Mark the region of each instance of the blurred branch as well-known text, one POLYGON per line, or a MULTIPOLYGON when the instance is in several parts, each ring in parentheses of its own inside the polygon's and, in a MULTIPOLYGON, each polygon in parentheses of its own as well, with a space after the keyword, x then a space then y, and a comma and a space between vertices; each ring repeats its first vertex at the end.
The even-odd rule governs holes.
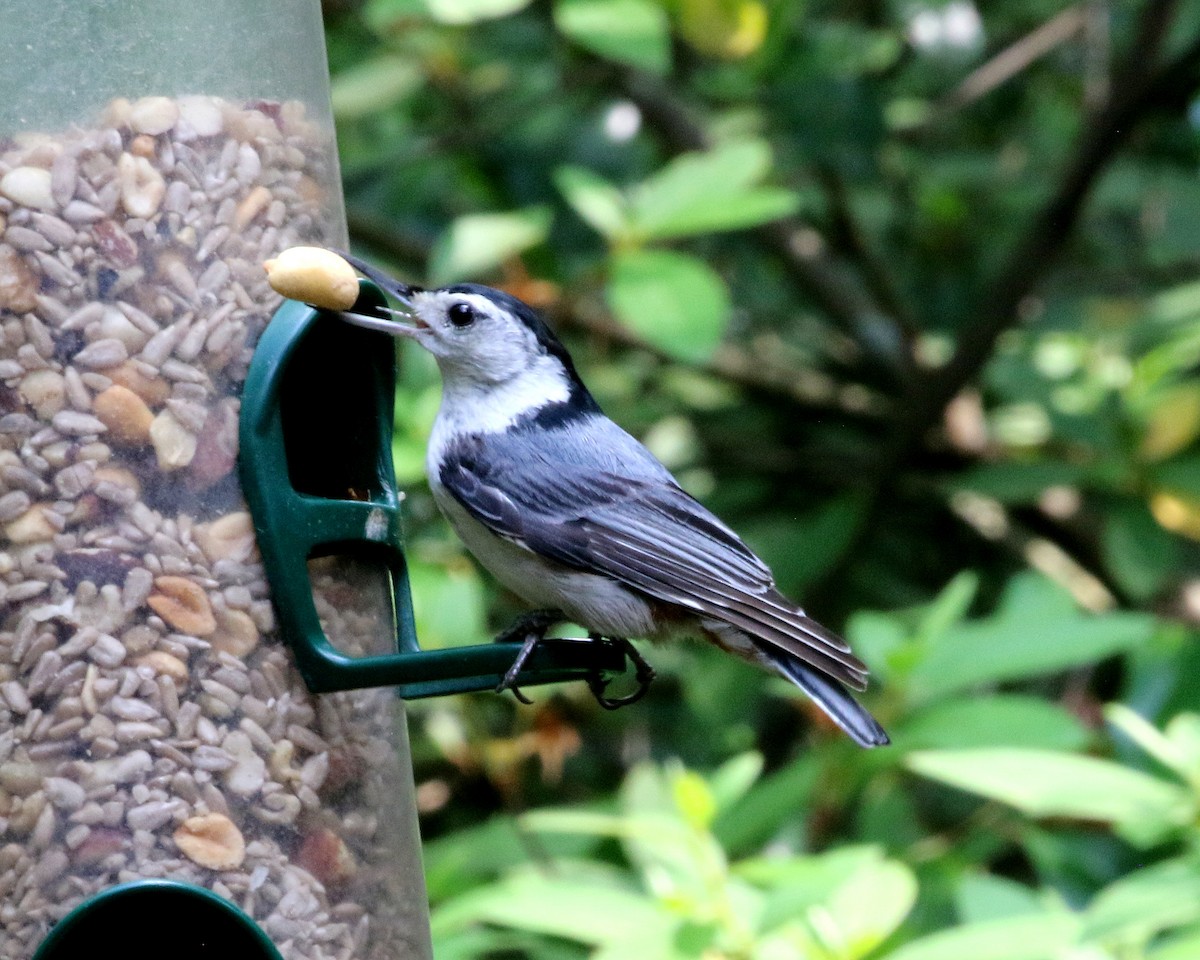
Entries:
POLYGON ((1083 34, 1084 63, 1083 67, 1084 83, 1084 104, 1090 113, 1098 109, 1109 99, 1111 88, 1111 67, 1112 49, 1110 19, 1110 12, 1104 0, 1090 0, 1087 4, 1087 17, 1083 34))
POLYGON ((1079 4, 1068 8, 1002 50, 972 72, 954 89, 933 106, 930 116, 917 129, 927 129, 949 115, 966 107, 982 98, 1085 29, 1089 19, 1088 4, 1079 4))
POLYGON ((1200 87, 1200 37, 1195 38, 1180 54, 1157 67, 1153 65, 1176 3, 1150 0, 1143 9, 1135 39, 1116 76, 1111 100, 1087 122, 1056 186, 1013 247, 997 277, 980 293, 971 322, 959 325, 964 331, 949 362, 930 375, 913 381, 898 403, 895 427, 880 455, 869 499, 870 506, 850 543, 816 589, 841 577, 848 563, 887 507, 902 469, 923 445, 926 433, 939 423, 949 402, 982 371, 1001 335, 1019 322, 1021 301, 1030 296, 1055 263, 1075 227, 1091 189, 1143 119, 1158 110, 1183 107, 1200 87))
MULTIPOLYGON (((700 369, 724 381, 749 391, 788 401, 803 408, 806 416, 829 416, 879 425, 883 419, 883 403, 858 387, 847 389, 816 372, 780 364, 769 356, 767 351, 739 347, 725 342, 700 369)), ((558 301, 551 313, 558 326, 582 331, 597 339, 648 353, 665 362, 676 362, 670 355, 648 343, 601 311, 580 301, 570 302, 558 301)))
MULTIPOLYGON (((960 339, 951 360, 934 375, 917 382, 903 411, 891 461, 898 464, 926 430, 935 425, 948 401, 980 372, 1001 334, 1019 321, 1019 303, 1036 288, 1058 257, 1077 222, 1090 190, 1141 120, 1158 109, 1185 102, 1200 85, 1200 37, 1176 59, 1157 70, 1144 70, 1147 57, 1157 47, 1158 33, 1141 31, 1122 73, 1126 82, 1117 84, 1109 104, 1087 125, 1056 189, 1033 218, 1000 272, 979 299, 974 320, 960 339)), ((1156 9, 1169 5, 1152 0, 1147 6, 1156 9)))
MULTIPOLYGON (((831 208, 834 224, 853 260, 858 263, 871 294, 895 320, 910 347, 918 333, 915 319, 899 292, 895 278, 885 258, 872 247, 870 238, 861 225, 853 208, 850 195, 844 179, 836 169, 822 166, 816 173, 823 185, 831 208)), ((905 350, 905 357, 911 359, 911 350, 905 350)))
POLYGON ((999 544, 1069 593, 1082 608, 1096 612, 1112 609, 1118 605, 1118 598, 1112 584, 1103 574, 1101 564, 1083 562, 1078 545, 1068 543, 1063 531, 1055 528, 1041 517, 1027 511, 1022 513, 1010 512, 1001 502, 977 494, 961 491, 951 496, 949 505, 952 512, 985 540, 999 544), (1031 529, 1019 520, 1033 516, 1040 532, 1031 529))

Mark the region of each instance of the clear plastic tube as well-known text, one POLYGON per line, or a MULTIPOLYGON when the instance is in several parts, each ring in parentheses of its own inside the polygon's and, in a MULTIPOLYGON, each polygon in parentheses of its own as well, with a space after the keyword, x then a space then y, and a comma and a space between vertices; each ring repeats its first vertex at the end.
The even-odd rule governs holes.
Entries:
MULTIPOLYGON (((280 639, 235 469, 239 392, 256 339, 278 302, 261 271, 261 261, 294 243, 346 244, 318 0, 96 0, 18 0, 6 4, 0 46, 0 453, 0 957, 29 958, 52 925, 95 892, 139 878, 171 878, 209 888, 243 908, 291 958, 426 958, 430 949, 409 754, 401 706, 389 690, 309 695, 280 639)), ((391 641, 389 604, 370 571, 334 562, 314 569, 314 585, 328 629, 345 649, 375 650, 391 641)))

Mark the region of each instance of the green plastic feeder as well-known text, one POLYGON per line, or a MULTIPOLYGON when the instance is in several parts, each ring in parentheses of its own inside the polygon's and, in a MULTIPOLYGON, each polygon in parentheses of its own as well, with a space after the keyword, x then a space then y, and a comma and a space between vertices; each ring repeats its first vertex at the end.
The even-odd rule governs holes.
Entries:
MULTIPOLYGON (((335 314, 289 300, 278 310, 258 344, 243 393, 240 438, 240 473, 283 632, 310 689, 319 692, 392 685, 406 699, 495 688, 520 652, 520 643, 490 643, 440 650, 421 650, 416 636, 401 530, 401 495, 397 489, 391 457, 396 348, 392 337, 345 323, 335 314), (394 651, 360 656, 348 655, 326 636, 313 601, 308 562, 323 556, 350 557, 385 570, 389 581, 388 602, 396 640, 394 651)), ((522 686, 574 680, 589 680, 623 671, 624 650, 609 641, 553 637, 541 642, 517 678, 522 686)), ((374 315, 385 301, 376 287, 364 279, 354 311, 374 315)))
POLYGON ((76 960, 97 955, 101 944, 117 949, 120 960, 161 960, 165 955, 177 960, 285 960, 270 937, 245 913, 225 899, 205 889, 188 884, 164 880, 144 880, 114 886, 97 895, 56 925, 35 953, 34 960, 76 960))

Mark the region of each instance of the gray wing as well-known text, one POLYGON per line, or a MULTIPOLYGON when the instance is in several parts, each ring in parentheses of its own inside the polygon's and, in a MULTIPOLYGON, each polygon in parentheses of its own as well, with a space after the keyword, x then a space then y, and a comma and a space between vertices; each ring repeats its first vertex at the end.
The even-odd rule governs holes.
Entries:
POLYGON ((776 590, 770 571, 729 528, 680 488, 665 468, 637 441, 600 414, 548 429, 541 427, 459 438, 446 449, 438 476, 444 487, 467 511, 496 534, 567 567, 606 575, 647 595, 726 622, 859 690, 865 687, 866 670, 841 638, 822 627, 776 590))

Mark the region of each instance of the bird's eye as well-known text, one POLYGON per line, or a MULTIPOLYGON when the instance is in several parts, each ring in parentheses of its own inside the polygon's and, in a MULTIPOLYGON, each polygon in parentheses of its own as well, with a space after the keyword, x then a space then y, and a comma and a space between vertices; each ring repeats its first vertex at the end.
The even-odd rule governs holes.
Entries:
POLYGON ((470 305, 464 302, 455 302, 447 308, 446 315, 450 322, 456 327, 462 328, 470 325, 477 319, 477 314, 474 308, 470 305))

